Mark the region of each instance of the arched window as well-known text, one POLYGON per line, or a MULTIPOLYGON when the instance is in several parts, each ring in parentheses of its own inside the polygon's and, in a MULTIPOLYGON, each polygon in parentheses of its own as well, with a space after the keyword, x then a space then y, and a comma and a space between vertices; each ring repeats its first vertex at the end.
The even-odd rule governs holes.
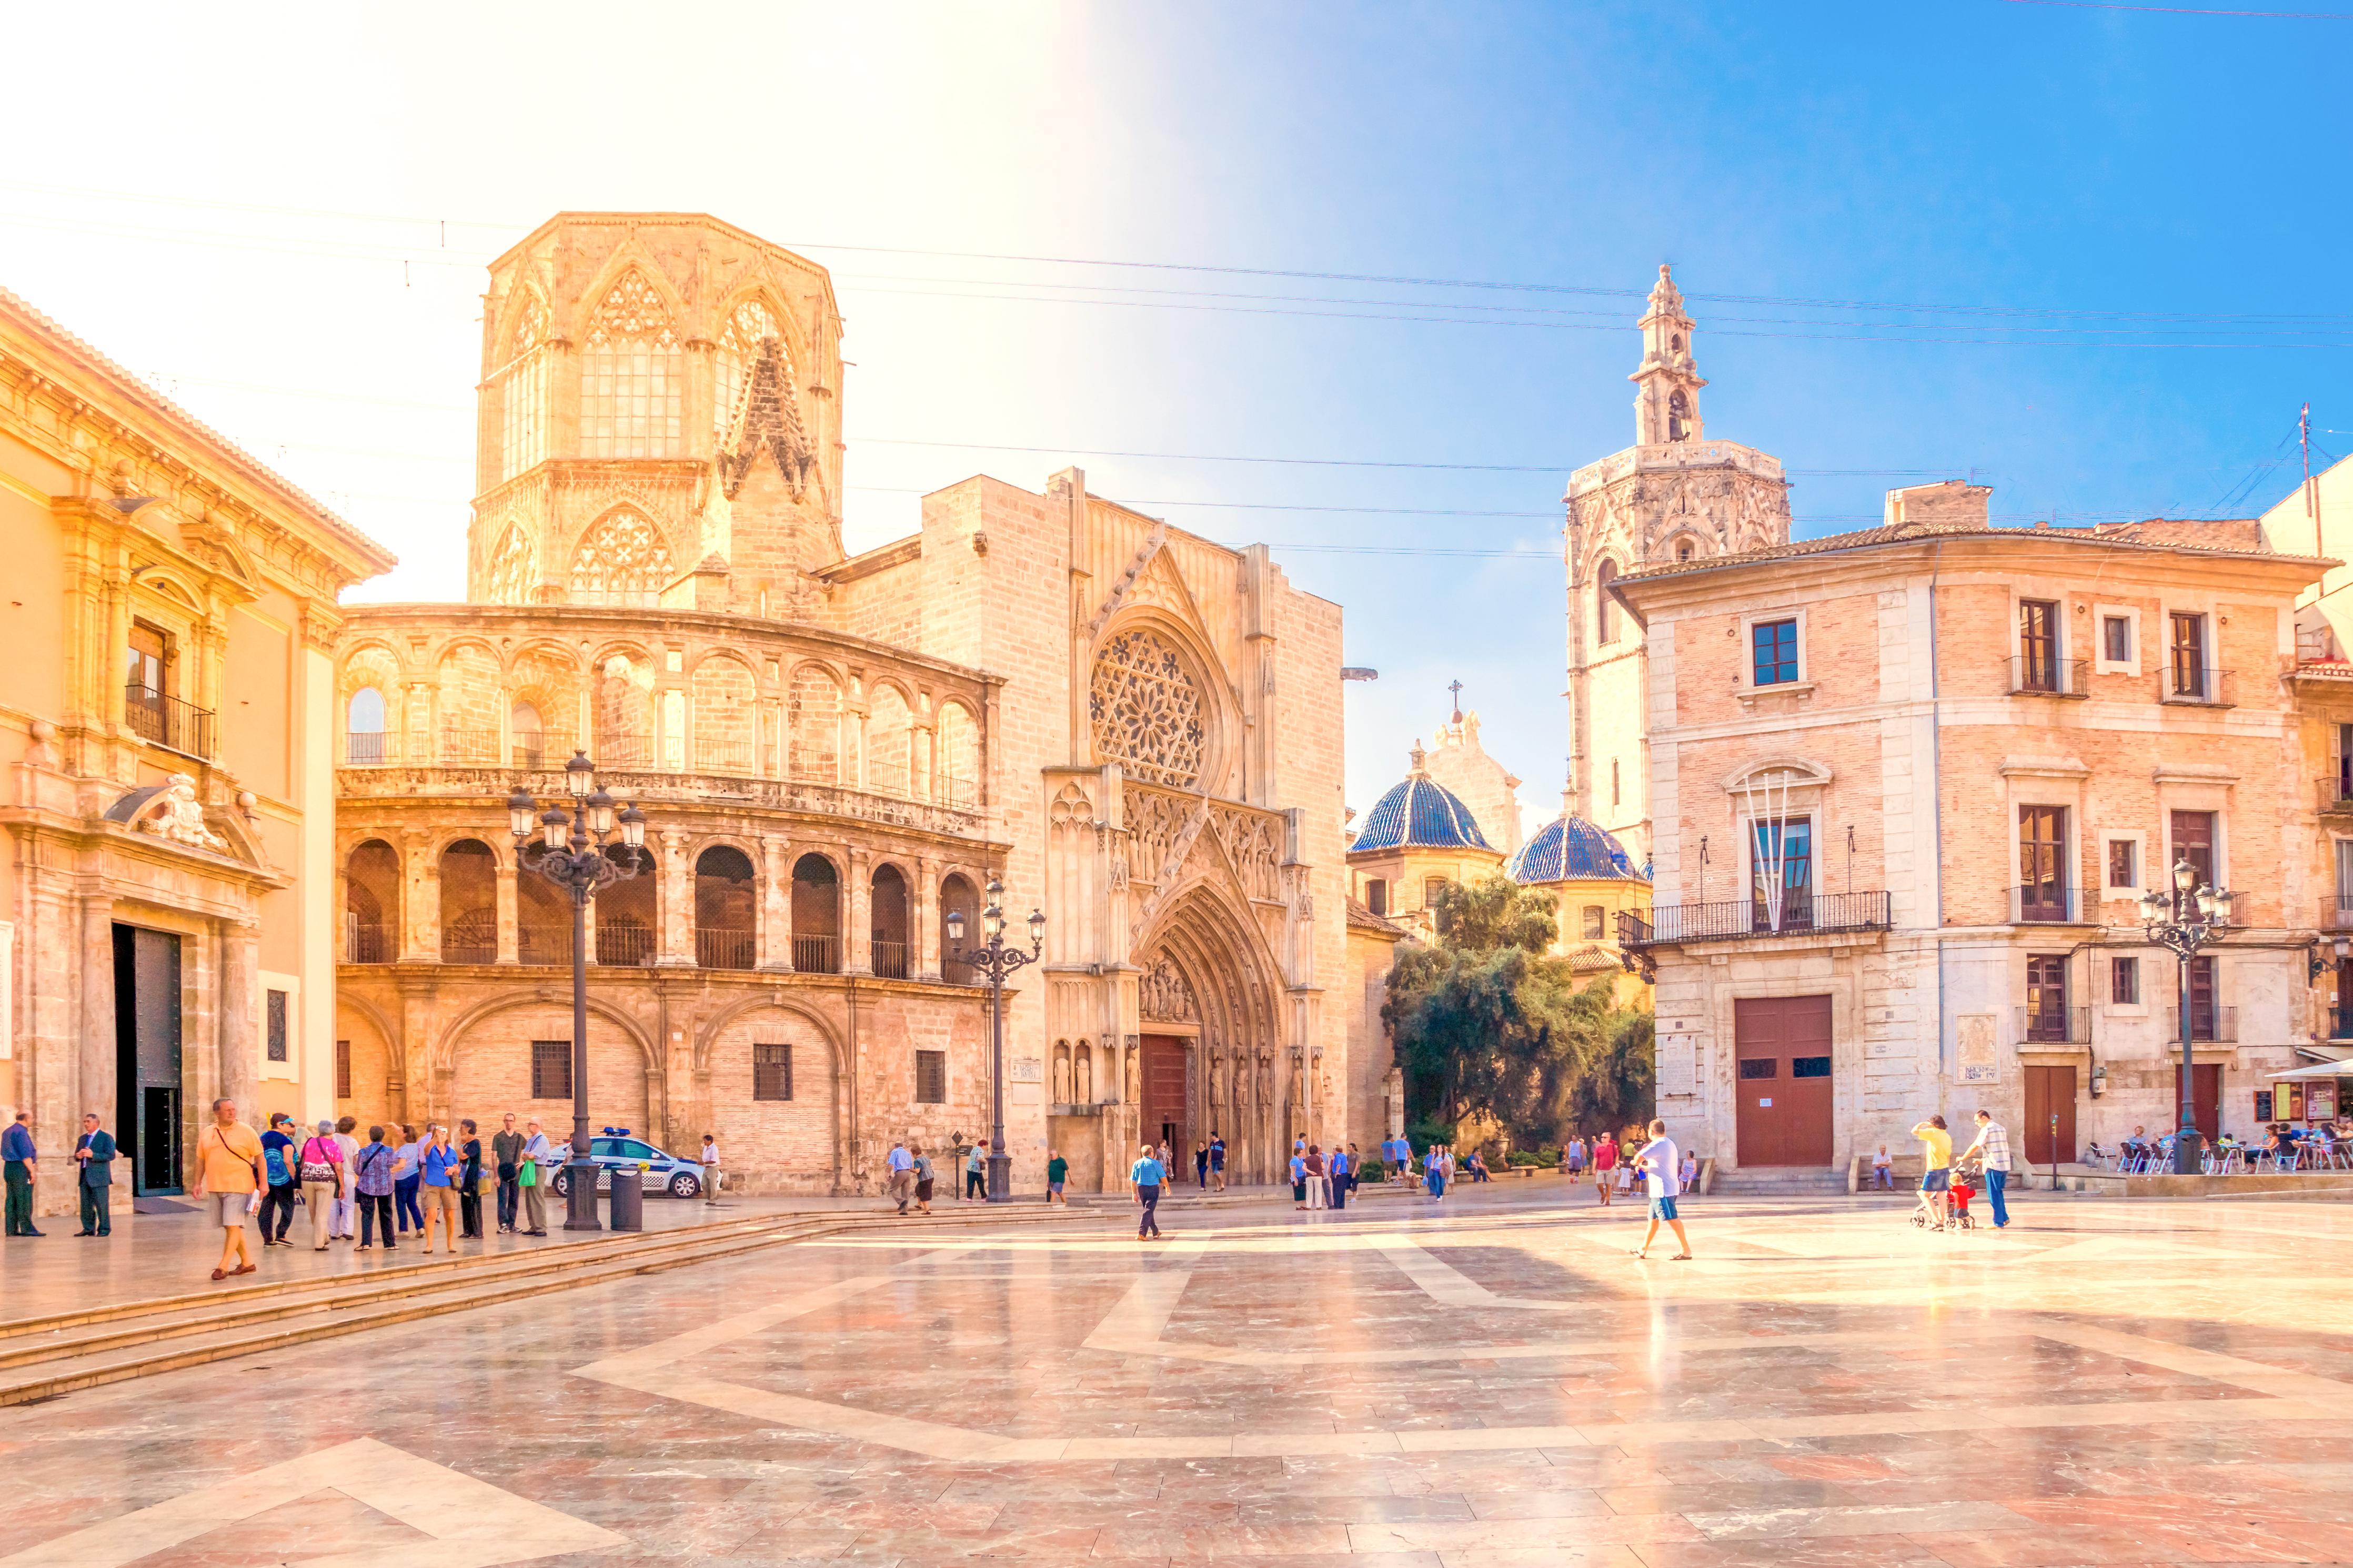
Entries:
POLYGON ((590 319, 583 354, 580 413, 581 454, 591 458, 668 458, 684 455, 682 348, 661 295, 640 271, 631 268, 612 285, 590 319))
POLYGON ((871 885, 871 967, 876 976, 904 980, 909 973, 909 902, 907 883, 896 867, 886 864, 876 868, 871 885))
POLYGON ((510 731, 512 758, 512 766, 535 770, 546 766, 543 741, 543 723, 537 706, 527 700, 516 700, 511 709, 510 731))
POLYGON ((494 963, 497 957, 497 872, 494 853, 479 840, 460 839, 448 846, 442 853, 439 870, 441 959, 447 963, 494 963))
POLYGON ((504 605, 523 605, 532 602, 537 581, 536 548, 531 535, 519 526, 510 524, 502 537, 490 565, 487 587, 489 601, 504 605))
POLYGON ((1685 346, 1683 338, 1679 332, 1671 336, 1670 346, 1672 352, 1679 353, 1683 352, 1685 346))
POLYGON ((577 605, 601 605, 653 607, 674 574, 666 544, 653 522, 638 511, 624 506, 601 520, 584 535, 573 559, 567 586, 571 602, 577 605))
POLYGON ((503 483, 545 458, 550 354, 546 347, 548 313, 544 303, 534 290, 526 293, 509 340, 507 361, 491 378, 498 394, 501 420, 501 458, 499 479, 503 483))
POLYGON ((777 338, 782 354, 781 334, 774 313, 756 297, 739 303, 730 314, 720 333, 714 364, 715 379, 713 411, 714 430, 723 439, 734 425, 748 373, 758 357, 764 339, 777 338))
POLYGON ((1689 399, 1682 390, 1672 392, 1669 401, 1668 437, 1670 441, 1680 441, 1687 438, 1690 416, 1689 399))
POLYGON ((935 799, 954 806, 969 807, 976 804, 979 764, 978 728, 970 710, 960 703, 951 701, 941 706, 935 726, 936 768, 934 791, 935 799))
POLYGON ((705 773, 751 773, 758 771, 757 741, 760 711, 755 683, 750 668, 734 658, 714 654, 701 660, 691 676, 694 770, 705 773))
POLYGON ((867 787, 873 792, 898 796, 913 795, 911 715, 905 700, 896 688, 885 682, 871 689, 867 723, 867 787))
POLYGON ((649 769, 655 765, 656 754, 652 740, 650 692, 654 678, 651 665, 634 663, 627 655, 616 654, 606 659, 595 685, 594 730, 594 759, 602 766, 622 769, 649 769))
POLYGON ((1685 540, 1677 543, 1675 559, 1680 563, 1687 563, 1694 558, 1694 546, 1691 541, 1685 540))
POLYGON ((794 668, 789 683, 787 718, 790 755, 790 776, 796 780, 828 784, 840 782, 842 690, 838 681, 822 665, 804 664, 794 668))
POLYGON ((1096 752, 1102 762, 1117 762, 1135 779, 1188 790, 1198 784, 1204 761, 1207 730, 1201 694, 1176 647, 1151 630, 1138 626, 1111 638, 1095 660, 1090 685, 1090 713, 1096 752))
POLYGON ((372 838, 354 847, 346 865, 345 962, 359 963, 393 963, 399 946, 401 870, 399 857, 388 844, 372 838))
POLYGON ((840 889, 833 866, 823 857, 813 853, 801 857, 794 867, 792 892, 792 932, 793 967, 797 972, 834 973, 840 972, 840 889))
POLYGON ((347 707, 347 762, 353 764, 378 764, 390 761, 385 733, 386 706, 382 691, 372 686, 362 688, 352 695, 347 707))
POLYGON ((970 964, 955 957, 957 947, 947 933, 950 916, 961 916, 965 932, 964 942, 967 946, 979 942, 978 922, 979 900, 974 885, 961 874, 952 874, 944 880, 940 892, 940 945, 943 976, 950 984, 976 984, 978 975, 970 964))
POLYGON ((629 966, 651 965, 658 951, 659 912, 659 873, 649 852, 639 851, 639 870, 636 876, 608 884, 595 895, 595 941, 596 963, 601 965, 629 966))
POLYGON ((755 885, 752 863, 743 852, 729 846, 715 846, 703 851, 697 860, 695 899, 697 963, 703 968, 750 970, 756 963, 755 885))
POLYGON ((1619 634, 1618 608, 1609 588, 1620 574, 1614 560, 1604 557, 1596 572, 1596 640, 1599 645, 1608 645, 1617 640, 1619 634))

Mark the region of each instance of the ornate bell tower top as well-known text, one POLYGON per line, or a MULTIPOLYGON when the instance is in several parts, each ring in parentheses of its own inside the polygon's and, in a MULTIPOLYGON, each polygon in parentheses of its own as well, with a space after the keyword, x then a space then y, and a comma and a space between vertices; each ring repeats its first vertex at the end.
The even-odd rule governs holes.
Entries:
POLYGON ((1667 265, 1662 263, 1639 325, 1643 334, 1643 360, 1630 379, 1638 384, 1636 446, 1651 446, 1702 439, 1699 391, 1708 384, 1695 371, 1692 352, 1694 328, 1667 265))

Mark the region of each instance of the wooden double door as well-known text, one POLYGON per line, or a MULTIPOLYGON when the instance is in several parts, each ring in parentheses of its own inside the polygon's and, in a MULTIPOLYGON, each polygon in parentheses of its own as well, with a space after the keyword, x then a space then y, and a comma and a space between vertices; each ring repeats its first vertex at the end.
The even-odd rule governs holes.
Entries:
POLYGON ((1152 1142, 1166 1141, 1175 1163, 1190 1170, 1192 1131, 1189 1120, 1188 1042, 1176 1037, 1145 1035, 1140 1041, 1141 1136, 1152 1142))
POLYGON ((2078 1077, 2073 1064, 2052 1065, 2033 1064, 2024 1068, 2024 1125, 2021 1130, 2021 1143, 2027 1164, 2035 1165, 2073 1163, 2077 1157, 2075 1110, 2078 1077))
POLYGON ((1735 1082, 1736 1142, 1740 1166, 1830 1166, 1834 1161, 1831 998, 1827 995, 1736 999, 1735 1004, 1735 1082))

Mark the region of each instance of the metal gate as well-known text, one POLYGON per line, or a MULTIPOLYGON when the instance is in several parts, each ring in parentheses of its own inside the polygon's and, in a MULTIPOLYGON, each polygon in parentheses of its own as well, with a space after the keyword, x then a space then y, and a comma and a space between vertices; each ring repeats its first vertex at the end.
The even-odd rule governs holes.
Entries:
POLYGON ((1826 995, 1736 999, 1735 1005, 1736 1140, 1739 1166, 1830 1166, 1833 1162, 1831 998, 1826 995))

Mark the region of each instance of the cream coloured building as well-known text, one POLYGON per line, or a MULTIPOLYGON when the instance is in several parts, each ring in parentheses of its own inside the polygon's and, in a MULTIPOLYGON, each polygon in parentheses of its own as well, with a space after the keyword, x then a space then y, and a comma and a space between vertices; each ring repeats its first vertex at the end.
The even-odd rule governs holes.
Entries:
POLYGON ((976 477, 925 497, 919 532, 853 557, 841 552, 841 323, 822 268, 702 215, 572 213, 554 217, 492 264, 486 300, 468 603, 356 608, 339 644, 344 1104, 367 1116, 567 1115, 570 1087, 554 1046, 570 1037, 557 910, 505 836, 502 799, 519 781, 546 795, 575 747, 647 814, 655 868, 600 896, 594 916, 590 1078, 599 1117, 682 1150, 712 1131, 751 1188, 860 1191, 900 1137, 937 1146, 985 1130, 990 1089, 986 1002, 942 931, 1001 876, 1016 938, 1033 906, 1047 917, 1043 960, 1008 992, 1009 1134, 1018 1184, 1035 1189, 1050 1146, 1071 1157, 1079 1184, 1117 1184, 1140 1137, 1228 1138, 1240 1179, 1262 1178, 1295 1133, 1340 1138, 1348 1125, 1355 1008, 1324 1004, 1345 973, 1338 607, 1293 589, 1262 548, 1229 550, 1091 492, 1075 468, 1034 490, 976 477))
POLYGON ((40 1213, 73 1212, 69 1158, 83 1110, 96 1110, 122 1145, 113 1198, 183 1191, 209 1100, 226 1093, 257 1126, 274 1110, 311 1118, 333 1109, 335 876, 331 762, 338 592, 394 564, 384 549, 24 301, 0 290, 0 535, 8 542, 9 581, 0 605, 0 756, 8 765, 0 818, 0 1118, 26 1107, 50 1177, 37 1188, 40 1213))

